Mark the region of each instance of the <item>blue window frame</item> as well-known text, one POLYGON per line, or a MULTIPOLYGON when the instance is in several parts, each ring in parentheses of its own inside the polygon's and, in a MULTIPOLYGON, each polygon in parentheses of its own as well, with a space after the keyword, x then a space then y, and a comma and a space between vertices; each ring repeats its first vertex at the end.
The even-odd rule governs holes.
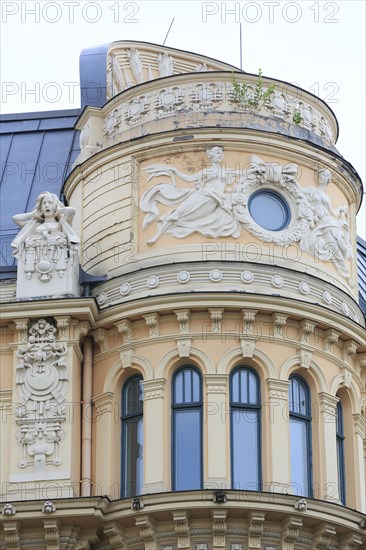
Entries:
POLYGON ((250 196, 248 203, 249 212, 254 221, 263 228, 272 231, 279 231, 284 229, 289 225, 291 216, 289 206, 281 195, 269 189, 262 189, 255 192, 250 196))
POLYGON ((344 446, 344 441, 345 437, 344 432, 343 411, 341 401, 339 401, 337 405, 336 416, 336 439, 337 455, 338 477, 338 484, 339 498, 343 505, 347 504, 346 503, 346 496, 345 473, 344 446))
POLYGON ((202 382, 200 373, 195 367, 188 365, 176 371, 173 377, 172 388, 172 482, 173 490, 190 490, 202 488, 202 467, 203 463, 202 456, 202 382))
POLYGON ((297 495, 312 497, 312 470, 311 447, 311 413, 310 392, 307 384, 304 379, 297 375, 290 376, 289 397, 290 438, 291 483, 297 495))
POLYGON ((244 366, 239 366, 232 371, 230 378, 230 406, 231 428, 231 480, 233 489, 248 490, 261 490, 261 419, 260 386, 258 375, 251 368, 244 366))
POLYGON ((122 394, 122 475, 121 474, 122 484, 121 497, 124 498, 135 496, 140 494, 143 486, 143 398, 142 377, 139 375, 134 375, 126 381, 123 387, 122 394))

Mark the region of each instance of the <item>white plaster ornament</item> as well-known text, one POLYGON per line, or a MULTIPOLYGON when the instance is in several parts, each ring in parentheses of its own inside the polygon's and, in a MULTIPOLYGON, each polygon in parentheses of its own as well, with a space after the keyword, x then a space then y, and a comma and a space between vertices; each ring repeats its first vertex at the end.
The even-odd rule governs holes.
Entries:
POLYGON ((36 204, 31 212, 14 215, 13 220, 21 229, 12 242, 13 254, 18 259, 17 289, 16 296, 21 299, 50 296, 79 296, 79 271, 78 246, 80 239, 70 225, 75 215, 75 208, 65 206, 54 193, 44 192, 37 197, 36 204))
POLYGON ((31 325, 27 342, 16 350, 19 361, 16 370, 16 382, 20 400, 16 414, 16 422, 20 428, 16 435, 21 451, 19 464, 20 468, 32 467, 32 480, 45 479, 47 464, 59 466, 62 460, 61 453, 61 442, 65 435, 62 426, 66 419, 65 399, 68 380, 68 369, 65 362, 67 350, 66 344, 57 342, 55 334, 57 329, 43 317, 31 325))
POLYGON ((166 233, 178 238, 184 238, 196 232, 208 238, 240 237, 243 228, 264 241, 286 246, 298 243, 301 249, 313 255, 315 260, 333 262, 339 273, 345 277, 350 277, 349 268, 346 262, 352 257, 348 220, 348 211, 346 205, 334 210, 325 189, 332 178, 329 169, 319 169, 319 187, 303 187, 297 181, 298 166, 294 164, 281 165, 277 163, 266 163, 258 157, 251 155, 249 166, 245 169, 233 169, 225 166, 223 148, 217 145, 206 150, 208 161, 202 169, 192 174, 187 174, 170 165, 152 164, 144 170, 149 174, 148 182, 154 177, 170 177, 171 183, 158 183, 143 194, 140 201, 140 209, 144 214, 143 229, 156 222, 157 230, 154 236, 148 241, 149 246, 155 243, 166 233), (261 190, 274 194, 285 204, 288 211, 288 222, 277 230, 270 230, 256 222, 251 214, 249 206, 251 197, 261 190), (183 188, 177 186, 175 177, 195 186, 183 188), (161 215, 159 209, 160 204, 174 208, 161 215))

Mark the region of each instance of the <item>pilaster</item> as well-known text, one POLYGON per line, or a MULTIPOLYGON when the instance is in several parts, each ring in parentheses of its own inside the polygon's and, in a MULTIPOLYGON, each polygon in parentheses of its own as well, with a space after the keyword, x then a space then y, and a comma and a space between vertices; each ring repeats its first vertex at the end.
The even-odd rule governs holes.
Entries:
POLYGON ((264 420, 269 427, 269 437, 268 456, 271 457, 271 465, 269 483, 270 491, 277 492, 287 492, 290 481, 290 452, 289 429, 288 404, 288 389, 291 382, 281 380, 268 378, 266 381, 268 393, 268 405, 266 413, 269 416, 264 420), (281 440, 281 445, 277 444, 281 440))
POLYGON ((142 381, 144 392, 144 457, 145 461, 144 468, 144 485, 142 491, 143 493, 156 492, 162 492, 166 491, 166 473, 170 470, 167 461, 167 448, 168 444, 165 426, 165 396, 166 378, 142 381))
POLYGON ((207 392, 207 399, 205 415, 207 434, 207 481, 206 485, 208 488, 221 489, 230 486, 230 482, 228 478, 227 451, 227 445, 229 444, 228 433, 230 426, 230 416, 227 409, 228 375, 218 374, 207 374, 205 377, 207 392))

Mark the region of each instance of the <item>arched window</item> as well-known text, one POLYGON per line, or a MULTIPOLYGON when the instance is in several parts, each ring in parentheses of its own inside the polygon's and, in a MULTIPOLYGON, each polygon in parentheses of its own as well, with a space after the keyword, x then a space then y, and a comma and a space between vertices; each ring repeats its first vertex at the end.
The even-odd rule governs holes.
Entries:
POLYGON ((261 490, 261 453, 260 430, 260 388, 258 376, 253 370, 247 367, 238 367, 232 372, 230 380, 231 437, 231 466, 232 488, 243 490, 261 490))
POLYGON ((338 482, 339 498, 344 506, 346 502, 345 485, 345 472, 344 449, 344 441, 345 437, 344 434, 343 411, 341 401, 339 401, 337 405, 336 416, 336 437, 337 455, 338 477, 338 482))
POLYGON ((198 370, 192 366, 185 366, 174 373, 172 392, 173 397, 172 404, 172 482, 173 490, 202 489, 202 387, 201 376, 198 370))
POLYGON ((311 452, 311 421, 310 392, 307 383, 300 376, 294 375, 290 377, 289 396, 290 436, 290 450, 291 480, 294 490, 298 495, 312 497, 312 475, 311 452))
POLYGON ((131 497, 140 494, 143 486, 143 398, 142 377, 138 374, 128 379, 124 385, 122 392, 122 489, 121 494, 122 498, 131 497))

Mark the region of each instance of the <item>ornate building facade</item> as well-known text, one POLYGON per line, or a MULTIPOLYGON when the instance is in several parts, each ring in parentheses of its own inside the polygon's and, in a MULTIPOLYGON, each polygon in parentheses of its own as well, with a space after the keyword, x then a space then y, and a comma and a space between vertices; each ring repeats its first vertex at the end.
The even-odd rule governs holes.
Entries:
POLYGON ((366 316, 366 244, 356 235, 356 215, 362 201, 362 182, 353 167, 337 151, 338 124, 334 114, 322 100, 287 83, 238 71, 235 67, 196 54, 141 42, 119 42, 83 52, 81 59, 82 112, 51 113, 3 118, 4 165, 2 187, 5 202, 0 293, 1 303, 1 547, 46 550, 224 550, 361 550, 366 548, 366 316))

